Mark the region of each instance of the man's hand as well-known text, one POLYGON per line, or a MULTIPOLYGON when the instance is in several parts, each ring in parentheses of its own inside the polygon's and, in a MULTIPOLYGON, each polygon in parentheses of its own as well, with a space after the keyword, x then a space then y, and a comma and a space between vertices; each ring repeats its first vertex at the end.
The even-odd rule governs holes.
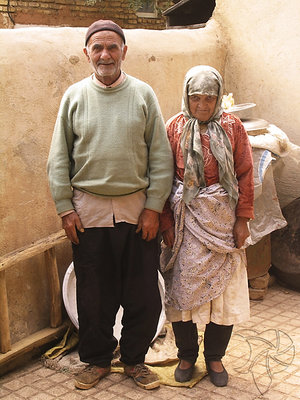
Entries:
POLYGON ((176 227, 172 226, 162 233, 164 243, 165 243, 167 247, 172 248, 174 243, 175 237, 175 228, 176 227))
POLYGON ((76 229, 81 232, 84 232, 84 230, 80 219, 77 213, 75 211, 62 217, 62 226, 68 238, 71 242, 75 244, 79 244, 79 241, 76 229))
POLYGON ((148 209, 144 209, 140 215, 139 217, 137 231, 136 229, 136 233, 142 231, 142 238, 147 241, 149 241, 155 238, 157 234, 159 226, 159 213, 155 211, 148 209))
POLYGON ((233 232, 236 247, 238 248, 242 247, 247 237, 251 235, 249 231, 247 221, 248 223, 248 218, 242 217, 237 217, 234 225, 233 232))

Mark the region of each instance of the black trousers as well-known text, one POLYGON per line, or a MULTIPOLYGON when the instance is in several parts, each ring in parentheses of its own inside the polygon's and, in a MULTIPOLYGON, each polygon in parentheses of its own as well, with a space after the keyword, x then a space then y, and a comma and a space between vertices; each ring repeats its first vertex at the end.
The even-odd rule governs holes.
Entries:
MULTIPOLYGON (((180 321, 178 322, 173 322, 172 325, 175 337, 176 345, 178 349, 178 358, 185 360, 191 363, 195 363, 197 359, 199 350, 198 341, 198 334, 197 325, 191 321, 184 322, 180 321)), ((232 332, 233 326, 218 325, 212 322, 206 325, 204 336, 204 356, 206 361, 220 361, 225 354, 232 332)))
POLYGON ((73 245, 73 256, 76 279, 78 320, 79 324, 79 354, 81 361, 102 367, 110 365, 118 341, 113 335, 113 327, 120 304, 123 308, 122 327, 120 345, 121 361, 128 365, 134 365, 143 362, 149 346, 156 332, 161 309, 161 299, 158 286, 158 274, 157 270, 159 264, 157 239, 147 242, 142 239, 140 234, 135 233, 136 225, 120 223, 111 228, 86 228, 83 234, 79 232, 80 245, 73 245))

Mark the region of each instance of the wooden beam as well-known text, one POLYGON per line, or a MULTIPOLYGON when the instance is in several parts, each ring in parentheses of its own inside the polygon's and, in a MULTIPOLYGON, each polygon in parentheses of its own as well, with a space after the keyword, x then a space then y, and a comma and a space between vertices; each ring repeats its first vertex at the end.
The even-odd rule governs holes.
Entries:
POLYGON ((204 28, 206 27, 206 23, 198 23, 200 24, 184 25, 167 25, 167 29, 195 29, 204 28))
POLYGON ((9 321, 8 304, 7 297, 6 280, 5 271, 0 271, 0 353, 4 353, 8 352, 11 348, 10 331, 9 321))
POLYGON ((62 322, 62 312, 61 305, 62 301, 60 285, 56 257, 55 249, 54 247, 45 251, 45 255, 46 267, 49 285, 50 293, 50 326, 53 328, 60 326, 62 322))
POLYGON ((46 328, 35 333, 27 337, 12 345, 11 350, 4 354, 0 354, 0 370, 6 369, 2 366, 24 356, 30 352, 39 348, 48 343, 61 338, 67 329, 69 325, 69 321, 67 321, 59 327, 54 329, 52 328, 46 328))
POLYGON ((41 253, 67 240, 64 230, 58 232, 40 240, 33 243, 33 244, 29 245, 7 254, 0 258, 0 272, 22 261, 24 261, 41 253))

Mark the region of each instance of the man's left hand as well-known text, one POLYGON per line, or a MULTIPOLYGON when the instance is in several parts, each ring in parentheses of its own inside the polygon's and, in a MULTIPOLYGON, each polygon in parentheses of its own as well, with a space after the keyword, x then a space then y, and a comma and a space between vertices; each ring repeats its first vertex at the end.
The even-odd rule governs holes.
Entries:
POLYGON ((236 247, 238 248, 242 247, 247 237, 251 235, 249 231, 247 221, 248 223, 248 218, 242 217, 237 217, 234 225, 233 232, 236 247))
POLYGON ((138 226, 136 232, 137 233, 141 231, 142 233, 142 238, 147 241, 149 241, 155 238, 157 234, 159 226, 159 213, 155 211, 148 209, 144 209, 140 215, 139 218, 138 222, 138 226))

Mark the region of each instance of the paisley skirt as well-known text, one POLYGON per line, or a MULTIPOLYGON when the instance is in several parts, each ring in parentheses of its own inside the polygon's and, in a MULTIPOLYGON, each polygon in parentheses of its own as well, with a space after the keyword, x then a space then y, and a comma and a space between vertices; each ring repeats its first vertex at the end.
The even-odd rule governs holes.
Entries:
POLYGON ((200 190, 197 196, 187 205, 182 200, 182 182, 176 180, 170 199, 175 219, 176 239, 172 250, 163 245, 161 256, 161 268, 165 281, 165 294, 166 312, 168 320, 172 322, 181 320, 185 321, 190 320, 200 323, 207 323, 211 321, 223 325, 229 325, 245 321, 250 317, 245 249, 237 249, 234 244, 233 231, 235 220, 235 212, 230 206, 227 193, 218 183, 200 190))

